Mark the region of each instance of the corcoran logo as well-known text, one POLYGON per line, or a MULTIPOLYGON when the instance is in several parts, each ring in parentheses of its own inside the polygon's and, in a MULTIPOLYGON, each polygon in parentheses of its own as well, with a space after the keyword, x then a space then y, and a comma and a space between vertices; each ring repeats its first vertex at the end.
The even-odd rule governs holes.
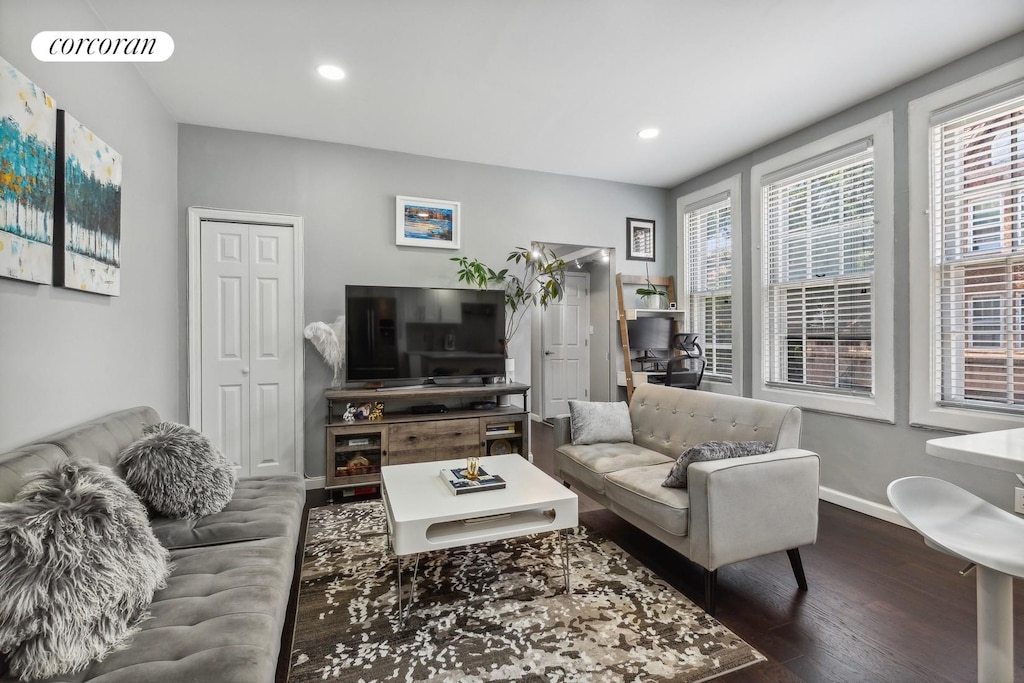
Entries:
POLYGON ((173 53, 174 41, 167 33, 160 31, 42 31, 33 38, 31 48, 34 55, 39 61, 56 62, 159 62, 167 60, 173 53))

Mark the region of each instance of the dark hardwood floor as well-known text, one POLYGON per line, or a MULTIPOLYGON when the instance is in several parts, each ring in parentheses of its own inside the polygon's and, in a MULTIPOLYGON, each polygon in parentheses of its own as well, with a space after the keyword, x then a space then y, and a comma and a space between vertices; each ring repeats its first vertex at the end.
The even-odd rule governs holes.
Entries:
MULTIPOLYGON (((765 655, 769 660, 715 680, 725 683, 802 682, 898 683, 976 681, 975 608, 975 575, 959 576, 963 563, 926 547, 916 532, 822 501, 817 545, 800 549, 810 591, 798 591, 786 553, 777 553, 719 569, 717 619, 765 655)), ((580 501, 581 522, 605 535, 698 605, 703 602, 703 572, 698 567, 581 494, 580 501)), ((546 425, 533 423, 534 462, 550 474, 552 462, 552 430, 546 425)), ((1019 582, 1015 582, 1015 625, 1019 633, 1024 624, 1024 596, 1019 582)), ((1024 681, 1024 641, 1016 638, 1016 679, 1024 681)), ((309 493, 307 508, 327 503, 323 491, 309 493)), ((278 681, 285 681, 289 645, 284 645, 278 681)), ((294 596, 285 633, 292 631, 294 596)))

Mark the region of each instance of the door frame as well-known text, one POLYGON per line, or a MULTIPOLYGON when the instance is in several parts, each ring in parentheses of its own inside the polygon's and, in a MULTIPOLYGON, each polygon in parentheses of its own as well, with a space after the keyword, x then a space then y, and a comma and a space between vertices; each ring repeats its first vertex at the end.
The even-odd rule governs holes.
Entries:
MULTIPOLYGON (((593 346, 591 345, 590 362, 592 366, 595 362, 605 364, 609 374, 606 378, 609 401, 617 401, 620 391, 617 382, 617 363, 622 354, 615 350, 619 348, 618 329, 618 307, 614 283, 617 270, 617 247, 574 244, 556 244, 540 242, 535 240, 530 245, 538 245, 571 248, 570 252, 558 255, 568 263, 573 263, 576 258, 600 263, 600 268, 606 273, 608 283, 606 295, 607 319, 602 316, 600 320, 595 320, 591 305, 591 326, 602 325, 607 332, 609 345, 606 360, 594 359, 593 346)), ((531 315, 531 385, 540 388, 532 392, 529 398, 529 409, 532 420, 543 421, 543 389, 541 340, 543 320, 539 306, 534 306, 531 315)), ((595 383, 591 382, 591 399, 593 399, 595 383)))
MULTIPOLYGON (((591 300, 590 285, 591 277, 589 272, 579 271, 571 271, 566 273, 566 278, 582 278, 585 282, 583 297, 585 299, 586 315, 585 327, 581 332, 581 336, 584 340, 586 383, 589 401, 592 395, 590 378, 591 360, 590 329, 593 325, 591 318, 591 300)), ((539 409, 541 419, 547 419, 551 416, 545 415, 547 399, 546 370, 544 356, 547 343, 546 338, 551 332, 544 323, 547 310, 541 312, 540 339, 540 375, 541 380, 539 409)), ((553 305, 562 304, 562 300, 549 304, 548 309, 553 305)))
POLYGON ((293 471, 305 476, 304 429, 304 340, 302 332, 304 321, 304 252, 303 217, 292 215, 193 206, 188 208, 187 256, 187 296, 188 318, 187 330, 188 346, 188 423, 196 429, 201 421, 202 409, 201 342, 202 338, 201 311, 201 266, 200 236, 201 224, 204 220, 232 223, 272 225, 292 228, 294 237, 293 264, 295 282, 293 304, 296 320, 294 333, 295 347, 294 378, 295 461, 293 471))

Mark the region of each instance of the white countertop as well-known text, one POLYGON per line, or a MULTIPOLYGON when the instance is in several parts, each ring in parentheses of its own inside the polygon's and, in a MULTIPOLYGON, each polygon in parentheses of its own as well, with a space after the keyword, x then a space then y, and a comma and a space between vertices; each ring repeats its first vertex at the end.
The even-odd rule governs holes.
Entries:
POLYGON ((926 444, 926 454, 950 460, 1015 473, 1024 473, 1024 428, 1013 429, 945 437, 929 440, 926 444))

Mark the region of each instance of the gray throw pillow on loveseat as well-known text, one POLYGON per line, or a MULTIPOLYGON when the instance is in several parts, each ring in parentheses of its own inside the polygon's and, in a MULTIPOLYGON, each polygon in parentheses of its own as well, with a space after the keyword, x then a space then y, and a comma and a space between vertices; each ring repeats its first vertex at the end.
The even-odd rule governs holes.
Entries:
POLYGON ((692 462, 710 461, 768 453, 774 450, 774 443, 767 441, 747 441, 739 442, 717 441, 709 441, 697 445, 688 449, 680 456, 662 486, 672 488, 687 488, 687 468, 692 462))
POLYGON ((11 503, 0 503, 0 653, 5 653, 12 674, 26 680, 74 673, 113 650, 123 647, 142 621, 157 589, 164 587, 169 570, 168 552, 157 540, 150 527, 144 506, 120 478, 107 466, 81 461, 64 461, 36 475, 25 483, 11 503))
POLYGON ((118 470, 130 487, 151 508, 164 516, 178 518, 196 518, 220 512, 232 500, 236 479, 233 467, 207 437, 188 426, 169 422, 162 422, 143 429, 143 436, 123 451, 118 459, 118 470))
POLYGON ((597 443, 606 443, 633 442, 632 429, 628 407, 625 402, 596 402, 568 400, 572 445, 587 445, 597 443))

